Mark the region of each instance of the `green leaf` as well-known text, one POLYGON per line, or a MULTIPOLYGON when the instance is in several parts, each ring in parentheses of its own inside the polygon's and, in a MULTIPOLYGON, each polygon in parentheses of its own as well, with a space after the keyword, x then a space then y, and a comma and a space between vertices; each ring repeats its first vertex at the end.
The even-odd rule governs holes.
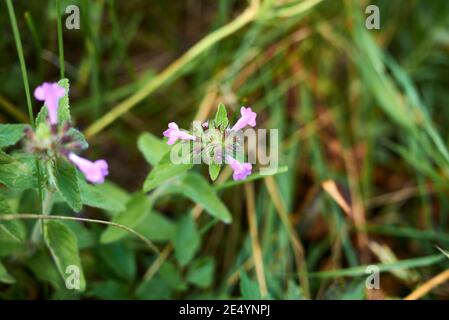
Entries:
POLYGON ((69 92, 70 88, 69 81, 67 78, 65 78, 58 81, 58 85, 64 88, 65 90, 65 95, 59 101, 58 115, 58 119, 59 123, 69 122, 71 119, 70 113, 69 98, 69 92))
POLYGON ((192 200, 203 207, 208 213, 226 223, 230 223, 232 220, 232 216, 226 207, 219 198, 214 190, 201 175, 191 172, 193 173, 188 173, 177 183, 173 187, 170 191, 179 193, 192 200))
POLYGON ((107 281, 96 282, 91 285, 92 288, 88 291, 87 295, 90 297, 96 298, 104 300, 124 300, 129 299, 128 289, 128 285, 112 280, 105 280, 107 281))
POLYGON ((14 160, 14 158, 8 154, 1 150, 0 151, 0 165, 4 164, 8 164, 13 162, 14 160))
MULTIPOLYGON (((112 222, 124 225, 132 229, 139 225, 143 221, 150 211, 152 204, 148 198, 144 193, 136 193, 129 201, 126 206, 126 209, 113 218, 112 222)), ((110 243, 118 240, 129 234, 127 231, 118 228, 113 226, 108 226, 106 230, 103 233, 100 241, 103 243, 110 243)))
POLYGON ((103 245, 98 248, 98 254, 107 267, 119 278, 129 282, 133 281, 136 275, 137 268, 136 267, 135 251, 127 245, 130 243, 122 242, 117 242, 111 244, 103 245))
POLYGON ((28 268, 32 271, 36 278, 45 283, 49 283, 55 288, 60 290, 64 288, 64 283, 61 279, 60 275, 57 268, 53 262, 49 254, 41 251, 26 260, 26 264, 28 268))
POLYGON ((148 239, 152 241, 165 241, 172 240, 176 232, 176 225, 170 220, 163 215, 159 213, 152 211, 147 215, 135 230, 140 233, 148 239))
MULTIPOLYGON (((23 225, 19 221, 15 220, 16 221, 6 221, 0 222, 0 233, 4 233, 7 238, 11 238, 12 241, 23 242, 26 236, 25 231, 23 225)), ((12 212, 6 200, 0 196, 0 215, 5 214, 11 214, 12 212)))
POLYGON ((178 224, 177 231, 173 244, 175 249, 175 256, 178 262, 182 266, 187 265, 192 259, 195 255, 200 246, 200 242, 201 238, 194 220, 191 214, 187 214, 182 217, 178 224))
POLYGON ((44 238, 46 245, 50 251, 60 274, 64 282, 66 278, 71 274, 66 272, 68 267, 75 266, 79 268, 80 274, 80 290, 84 291, 86 284, 85 280, 79 255, 77 241, 76 237, 69 227, 58 221, 46 221, 44 225, 44 238))
POLYGON ((77 172, 74 166, 67 161, 63 159, 59 159, 56 163, 55 170, 55 175, 57 188, 63 198, 67 203, 75 212, 79 212, 81 210, 82 206, 80 191, 78 183, 77 172))
POLYGON ((180 268, 175 266, 176 265, 170 262, 165 262, 161 267, 159 273, 160 278, 165 281, 165 282, 171 289, 179 291, 183 291, 183 290, 187 289, 187 284, 183 278, 180 268))
POLYGON ((159 275, 158 274, 150 280, 142 282, 137 288, 135 294, 138 299, 147 300, 156 300, 169 299, 171 294, 173 290, 169 283, 168 283, 159 275))
POLYGON ((0 124, 0 148, 3 148, 14 145, 24 136, 25 132, 26 125, 22 124, 0 124))
POLYGON ((171 162, 170 157, 170 151, 164 155, 147 177, 144 183, 144 187, 143 188, 144 192, 148 192, 155 188, 159 186, 170 179, 174 178, 178 176, 192 168, 194 164, 175 164, 171 162))
POLYGON ((89 229, 83 224, 78 221, 70 221, 64 220, 66 221, 61 221, 66 225, 67 225, 76 236, 77 240, 78 248, 81 250, 86 248, 90 248, 95 247, 97 243, 97 239, 96 234, 89 229))
POLYGON ((207 257, 195 261, 189 269, 187 276, 187 281, 201 288, 206 288, 210 286, 212 282, 213 278, 214 268, 214 261, 211 257, 207 257))
POLYGON ((261 295, 260 293, 258 284, 255 281, 251 280, 243 270, 241 270, 240 273, 240 289, 242 296, 243 299, 248 300, 254 300, 261 299, 261 295))
POLYGON ((147 162, 153 166, 156 166, 159 161, 161 160, 164 155, 168 153, 170 149, 167 144, 157 137, 150 133, 143 133, 138 140, 138 148, 141 152, 147 162))
POLYGON ((214 186, 214 190, 216 190, 216 191, 232 187, 251 181, 252 181, 264 178, 264 177, 269 176, 276 175, 284 173, 288 171, 288 166, 283 166, 278 168, 273 170, 274 171, 264 173, 263 175, 259 173, 253 174, 245 178, 247 179, 234 181, 234 180, 221 184, 217 185, 214 186))
POLYGON ((71 137, 72 137, 74 141, 78 142, 80 145, 81 149, 86 149, 90 146, 89 145, 84 136, 80 131, 75 128, 71 127, 67 132, 66 134, 71 137))
POLYGON ((15 279, 10 275, 2 263, 0 261, 0 282, 8 284, 12 284, 15 283, 15 279))
POLYGON ((217 109, 217 111, 215 115, 215 119, 214 120, 216 128, 217 128, 221 127, 223 130, 228 126, 229 120, 228 120, 226 108, 224 104, 220 103, 217 109))
POLYGON ((214 162, 212 162, 209 166, 209 174, 212 181, 215 181, 217 178, 221 170, 221 165, 214 162))
POLYGON ((78 183, 80 191, 80 195, 82 204, 92 207, 98 208, 109 211, 115 211, 117 212, 125 210, 125 205, 113 196, 114 195, 105 191, 102 185, 92 185, 87 183, 84 178, 79 173, 78 178, 78 183))
POLYGON ((35 188, 37 187, 36 170, 36 162, 33 156, 21 153, 18 153, 13 156, 14 160, 13 162, 6 164, 0 165, 0 182, 4 184, 9 188, 19 190, 35 188))

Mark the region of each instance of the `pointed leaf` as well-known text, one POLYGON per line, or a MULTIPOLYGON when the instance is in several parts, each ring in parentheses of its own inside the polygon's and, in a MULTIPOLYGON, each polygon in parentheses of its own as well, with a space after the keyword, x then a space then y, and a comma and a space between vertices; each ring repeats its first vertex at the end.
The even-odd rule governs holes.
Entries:
MULTIPOLYGON (((126 209, 113 218, 112 222, 124 225, 132 229, 139 225, 143 221, 150 211, 152 205, 148 198, 145 194, 141 193, 137 193, 130 199, 126 206, 126 209)), ((118 240, 129 234, 127 231, 118 228, 113 226, 108 226, 101 236, 101 242, 107 244, 118 240)))
POLYGON ((214 121, 215 123, 216 128, 222 127, 220 128, 225 129, 227 126, 229 122, 227 115, 227 112, 225 107, 222 103, 218 106, 214 121))
POLYGON ((187 275, 187 281, 201 288, 206 288, 210 286, 212 282, 213 278, 214 270, 214 261, 211 257, 207 257, 195 261, 192 264, 187 275))
POLYGON ((11 284, 15 283, 15 279, 10 275, 2 263, 0 261, 0 282, 2 283, 11 284))
POLYGON ((153 166, 156 166, 157 164, 162 158, 170 149, 167 144, 157 137, 150 133, 143 133, 138 140, 138 148, 142 153, 147 162, 153 166))
POLYGON ((66 279, 71 273, 66 273, 69 267, 77 267, 79 271, 80 281, 80 290, 84 291, 86 284, 85 280, 79 255, 78 246, 76 237, 69 227, 58 221, 46 221, 44 227, 44 239, 47 246, 50 251, 54 261, 65 284, 66 279))
POLYGON ((241 270, 240 273, 240 289, 242 296, 243 299, 248 300, 254 300, 261 299, 261 296, 257 282, 254 281, 250 279, 244 271, 245 270, 241 270))
POLYGON ((8 187, 12 189, 22 190, 37 187, 37 181, 35 172, 36 170, 36 162, 34 157, 26 154, 18 153, 13 156, 14 160, 10 163, 0 165, 0 182, 4 184, 8 187))
POLYGON ((187 214, 179 221, 176 235, 174 240, 175 256, 178 262, 182 266, 187 265, 192 259, 195 255, 200 245, 201 238, 194 220, 191 214, 187 214))
POLYGON ((212 181, 215 181, 217 178, 221 170, 221 165, 217 164, 214 162, 209 165, 209 174, 212 181))
POLYGON ((140 233, 148 239, 152 241, 165 241, 172 240, 176 233, 176 226, 171 220, 167 218, 163 215, 159 213, 153 211, 148 214, 140 224, 136 227, 136 231, 140 233))
POLYGON ((78 183, 80 190, 80 195, 82 204, 92 207, 98 208, 109 211, 114 211, 116 212, 125 210, 125 205, 114 197, 112 194, 105 192, 101 185, 92 185, 87 183, 84 178, 78 173, 78 183))
MULTIPOLYGON (((0 222, 0 233, 6 234, 12 241, 21 242, 25 239, 25 231, 23 225, 19 221, 15 220, 13 221, 6 221, 0 222)), ((0 196, 0 215, 5 214, 11 214, 12 212, 6 200, 0 196)))
POLYGON ((208 213, 226 223, 230 223, 232 220, 232 216, 226 207, 217 195, 215 191, 201 175, 192 172, 185 175, 181 179, 171 190, 171 192, 176 192, 181 194, 192 200, 203 207, 208 213))
POLYGON ((0 148, 3 148, 14 145, 24 136, 25 132, 26 125, 22 124, 0 124, 0 148))
POLYGON ((167 181, 178 176, 192 168, 194 164, 174 164, 170 159, 170 151, 161 159, 145 180, 143 188, 144 192, 148 192, 162 184, 167 181))
POLYGON ((14 158, 6 153, 4 151, 0 150, 0 165, 3 164, 8 164, 13 162, 14 160, 14 158))
POLYGON ((82 205, 80 191, 78 183, 77 172, 74 166, 67 161, 63 159, 58 159, 55 168, 55 174, 56 182, 58 190, 63 198, 72 209, 76 212, 81 211, 82 205))

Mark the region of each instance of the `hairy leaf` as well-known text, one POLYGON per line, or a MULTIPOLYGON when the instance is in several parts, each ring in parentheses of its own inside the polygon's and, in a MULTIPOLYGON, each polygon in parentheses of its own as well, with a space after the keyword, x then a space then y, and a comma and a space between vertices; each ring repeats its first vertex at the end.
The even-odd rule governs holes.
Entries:
POLYGON ((50 251, 54 261, 64 282, 71 274, 69 267, 73 268, 74 267, 78 268, 80 279, 79 277, 80 290, 84 291, 86 284, 80 259, 79 254, 77 241, 76 237, 69 227, 58 221, 46 221, 44 225, 44 239, 47 246, 50 251))
MULTIPOLYGON (((130 228, 134 228, 140 224, 144 219, 150 211, 152 205, 150 201, 146 195, 142 193, 137 193, 130 199, 126 206, 126 209, 113 218, 113 222, 124 225, 130 228)), ((129 234, 127 231, 118 228, 113 226, 108 226, 101 236, 101 242, 107 244, 118 240, 129 234)))
POLYGON ((63 159, 59 159, 56 164, 55 169, 55 174, 56 182, 58 190, 63 198, 72 209, 76 212, 81 211, 82 205, 80 191, 78 183, 77 172, 74 166, 69 163, 63 159))

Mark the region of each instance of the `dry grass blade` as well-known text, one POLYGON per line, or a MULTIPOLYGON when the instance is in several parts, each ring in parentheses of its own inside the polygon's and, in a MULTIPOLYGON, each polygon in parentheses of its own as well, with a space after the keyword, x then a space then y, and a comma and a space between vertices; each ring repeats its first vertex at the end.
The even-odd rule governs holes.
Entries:
POLYGON ((427 281, 410 294, 406 297, 405 296, 404 300, 415 300, 419 299, 428 293, 434 288, 440 285, 449 280, 449 270, 445 270, 434 277, 427 281))
POLYGON ((174 79, 177 74, 187 65, 193 61, 201 54, 207 51, 213 45, 237 31, 255 19, 260 7, 257 1, 252 1, 251 5, 239 16, 228 24, 208 35, 192 47, 182 56, 171 64, 157 76, 153 78, 145 85, 131 96, 119 104, 101 118, 86 129, 85 134, 87 138, 94 136, 134 107, 143 100, 169 81, 174 79))
POLYGON ((340 207, 347 215, 351 217, 351 207, 343 197, 338 189, 336 184, 334 180, 327 180, 322 183, 322 187, 340 207))
POLYGON ((254 186, 252 182, 245 184, 245 188, 247 207, 247 214, 250 231, 251 243, 252 245, 253 257, 259 288, 262 298, 267 296, 268 292, 265 277, 263 261, 263 257, 258 235, 256 213, 255 205, 254 186))
POLYGON ((267 176, 264 180, 268 190, 269 194, 285 228, 290 238, 296 262, 297 269, 298 275, 304 295, 308 299, 310 299, 310 293, 308 275, 307 266, 305 261, 305 257, 304 248, 301 241, 293 229, 289 219, 288 214, 282 202, 282 200, 274 178, 271 176, 267 176))

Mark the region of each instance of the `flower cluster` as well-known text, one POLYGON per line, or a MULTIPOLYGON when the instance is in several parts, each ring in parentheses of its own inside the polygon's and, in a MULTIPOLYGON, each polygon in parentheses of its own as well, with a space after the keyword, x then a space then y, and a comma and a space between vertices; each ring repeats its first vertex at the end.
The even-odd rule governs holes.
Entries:
POLYGON ((96 184, 100 184, 104 182, 105 178, 108 174, 108 163, 104 160, 98 160, 93 162, 79 156, 75 153, 87 148, 87 144, 79 131, 72 127, 69 122, 59 123, 58 114, 60 103, 60 99, 66 95, 66 90, 57 83, 44 83, 35 89, 34 95, 37 100, 44 102, 48 116, 46 121, 38 122, 35 132, 30 127, 26 131, 28 152, 36 154, 45 160, 51 160, 63 156, 75 165, 84 175, 89 182, 96 184))
POLYGON ((241 116, 235 124, 229 130, 227 115, 224 105, 220 105, 214 120, 210 120, 205 122, 200 125, 193 125, 191 132, 180 129, 176 123, 172 122, 168 124, 168 129, 163 132, 163 135, 168 138, 167 145, 174 145, 178 140, 185 141, 194 141, 193 154, 199 154, 206 155, 212 159, 210 166, 216 164, 220 165, 224 162, 229 164, 233 170, 233 180, 243 180, 252 173, 252 167, 251 163, 240 162, 232 156, 235 153, 242 147, 239 141, 234 139, 237 133, 248 126, 252 127, 256 127, 256 113, 249 107, 242 107, 240 110, 241 116))

